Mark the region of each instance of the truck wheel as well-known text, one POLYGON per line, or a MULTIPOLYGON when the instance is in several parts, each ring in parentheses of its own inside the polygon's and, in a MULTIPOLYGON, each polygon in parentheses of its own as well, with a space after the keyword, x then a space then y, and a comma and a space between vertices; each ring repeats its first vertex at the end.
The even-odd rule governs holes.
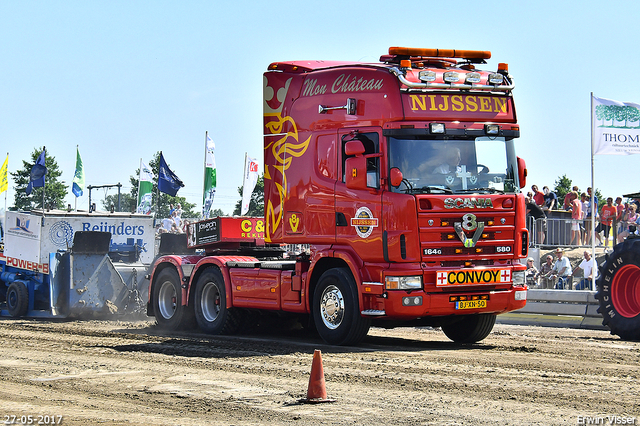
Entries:
POLYGON ((155 318, 158 326, 163 329, 169 330, 190 329, 194 327, 194 316, 192 307, 182 305, 182 293, 180 277, 176 270, 169 268, 165 268, 159 275, 155 283, 153 296, 155 318))
POLYGON ((441 327, 446 336, 453 341, 457 343, 475 343, 480 341, 487 337, 491 332, 495 324, 497 315, 493 314, 479 314, 473 315, 464 316, 458 321, 445 325, 441 327))
POLYGON ((28 298, 28 290, 25 284, 20 282, 14 282, 9 285, 6 295, 6 303, 9 314, 13 317, 23 317, 28 311, 28 307, 29 303, 28 298))
POLYGON ((598 291, 596 295, 600 305, 598 311, 603 317, 603 324, 609 327, 612 334, 618 335, 622 340, 640 340, 640 239, 630 238, 615 246, 613 252, 608 256, 604 265, 601 269, 601 275, 597 282, 598 291))
POLYGON ((216 268, 207 268, 200 276, 197 280, 195 298, 195 314, 197 322, 201 330, 207 333, 214 334, 231 334, 238 330, 239 324, 239 316, 238 311, 232 308, 227 308, 225 283, 221 272, 216 268))
POLYGON ((315 289, 312 305, 312 311, 315 325, 321 338, 329 344, 342 345, 357 344, 367 335, 370 325, 370 320, 362 317, 359 310, 358 295, 355 281, 347 268, 334 268, 323 273, 315 289))

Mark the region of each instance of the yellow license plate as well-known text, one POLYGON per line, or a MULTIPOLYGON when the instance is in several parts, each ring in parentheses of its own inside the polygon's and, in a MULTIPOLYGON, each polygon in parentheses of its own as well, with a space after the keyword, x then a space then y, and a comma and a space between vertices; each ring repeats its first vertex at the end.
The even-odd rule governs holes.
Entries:
POLYGON ((456 309, 475 309, 486 308, 487 306, 487 301, 485 300, 473 300, 471 301, 460 301, 456 302, 456 309))

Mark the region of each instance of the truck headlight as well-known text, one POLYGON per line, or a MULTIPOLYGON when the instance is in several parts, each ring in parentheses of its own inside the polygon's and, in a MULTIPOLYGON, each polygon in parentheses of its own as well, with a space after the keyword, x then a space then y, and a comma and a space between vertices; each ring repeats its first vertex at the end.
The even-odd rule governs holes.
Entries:
POLYGON ((422 276, 389 276, 385 278, 385 288, 388 290, 409 290, 422 289, 422 276))
POLYGON ((524 286, 525 284, 525 271, 513 271, 512 274, 513 285, 516 286, 524 286))

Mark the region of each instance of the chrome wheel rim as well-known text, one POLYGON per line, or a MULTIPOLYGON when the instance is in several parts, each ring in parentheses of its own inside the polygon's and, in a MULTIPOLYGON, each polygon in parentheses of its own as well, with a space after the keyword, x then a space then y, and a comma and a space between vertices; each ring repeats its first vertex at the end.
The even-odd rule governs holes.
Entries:
POLYGON ((221 297, 219 289, 216 283, 210 282, 205 284, 202 293, 202 297, 200 305, 204 319, 209 322, 214 322, 219 316, 221 308, 221 297))
POLYGON ((158 296, 158 309, 160 314, 164 319, 168 319, 172 318, 176 311, 177 305, 177 293, 173 284, 169 281, 166 281, 161 284, 161 287, 158 296))
POLYGON ((321 295, 320 304, 320 309, 323 322, 326 327, 332 330, 338 328, 341 324, 345 315, 344 304, 344 298, 339 288, 333 285, 331 285, 326 287, 321 295))

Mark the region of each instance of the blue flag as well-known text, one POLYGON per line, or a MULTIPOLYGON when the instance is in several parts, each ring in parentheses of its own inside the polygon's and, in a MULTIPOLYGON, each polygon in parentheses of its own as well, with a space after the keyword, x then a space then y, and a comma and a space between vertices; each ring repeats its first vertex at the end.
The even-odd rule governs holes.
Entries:
POLYGON ((160 154, 159 172, 158 179, 158 187, 159 191, 168 194, 172 196, 176 196, 177 192, 180 188, 184 186, 183 182, 169 169, 167 165, 161 151, 160 154))
POLYGON ((47 172, 47 169, 45 165, 46 149, 43 149, 36 162, 32 168, 30 174, 30 180, 27 186, 26 190, 26 194, 30 195, 34 187, 45 187, 45 176, 47 172))

